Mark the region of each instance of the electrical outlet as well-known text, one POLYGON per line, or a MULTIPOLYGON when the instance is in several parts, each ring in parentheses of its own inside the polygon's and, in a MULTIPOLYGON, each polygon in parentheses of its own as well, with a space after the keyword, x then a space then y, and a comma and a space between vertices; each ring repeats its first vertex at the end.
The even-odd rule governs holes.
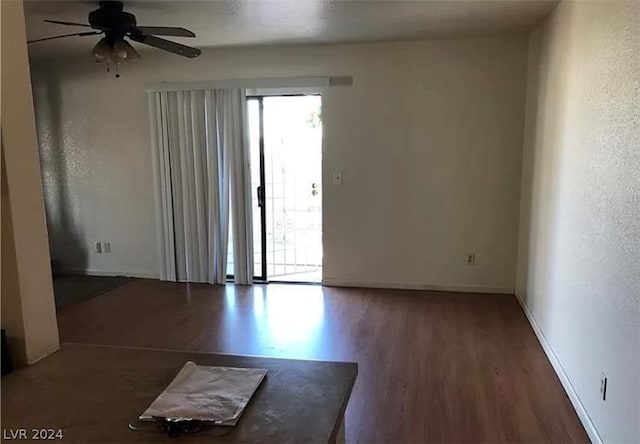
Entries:
POLYGON ((601 374, 600 383, 600 389, 601 399, 602 401, 606 401, 607 391, 608 380, 607 376, 603 373, 601 374))
POLYGON ((111 253, 111 247, 110 242, 103 242, 103 249, 104 253, 111 253))
POLYGON ((96 253, 101 254, 102 252, 102 246, 101 242, 96 242, 95 247, 95 249, 96 253))
POLYGON ((469 253, 467 257, 467 265, 475 265, 475 253, 469 253))

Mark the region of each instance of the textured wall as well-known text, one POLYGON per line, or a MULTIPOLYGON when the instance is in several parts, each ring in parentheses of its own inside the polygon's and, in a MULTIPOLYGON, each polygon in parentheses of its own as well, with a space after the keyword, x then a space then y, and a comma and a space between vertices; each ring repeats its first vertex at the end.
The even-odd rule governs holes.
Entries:
POLYGON ((243 49, 207 50, 194 61, 155 52, 144 54, 140 61, 123 68, 120 80, 108 74, 88 56, 56 63, 34 61, 34 88, 53 255, 68 268, 157 275, 154 209, 148 123, 144 85, 150 82, 322 75, 353 75, 354 86, 330 88, 323 98, 324 244, 325 277, 336 283, 354 282, 371 285, 446 285, 514 289, 522 136, 526 79, 526 36, 511 36, 502 38, 446 40, 406 43, 313 46, 243 49), (99 255, 92 252, 95 241, 112 241, 112 253, 99 255), (331 171, 343 171, 343 186, 331 187, 331 171), (476 252, 477 266, 466 266, 466 254, 476 252))
POLYGON ((640 117, 638 112, 640 80, 640 3, 611 1, 607 2, 563 2, 531 37, 524 152, 517 287, 563 367, 589 416, 605 442, 640 442, 640 117), (609 377, 608 401, 600 401, 599 387, 601 371, 609 377))

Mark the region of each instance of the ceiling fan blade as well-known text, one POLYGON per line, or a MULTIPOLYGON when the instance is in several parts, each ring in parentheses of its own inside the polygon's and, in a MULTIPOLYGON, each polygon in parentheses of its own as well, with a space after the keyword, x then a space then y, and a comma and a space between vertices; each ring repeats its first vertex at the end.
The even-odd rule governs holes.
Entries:
POLYGON ((45 19, 44 21, 50 23, 65 25, 70 26, 76 26, 87 27, 107 31, 111 29, 109 28, 97 26, 93 26, 89 24, 86 24, 71 22, 64 21, 50 20, 45 19))
POLYGON ((153 36, 135 34, 134 32, 128 35, 132 40, 167 51, 187 57, 192 58, 199 56, 201 54, 201 50, 196 48, 191 47, 167 40, 153 36))
POLYGON ((196 35, 191 31, 181 27, 171 27, 149 26, 137 26, 132 28, 132 32, 137 32, 143 35, 158 35, 167 36, 190 37, 195 37, 196 35))
POLYGON ((102 31, 87 31, 89 32, 75 33, 62 35, 32 40, 27 41, 27 43, 32 43, 50 40, 68 37, 75 36, 86 36, 91 35, 102 34, 102 31))
POLYGON ((77 26, 88 27, 92 27, 90 26, 92 25, 79 23, 62 21, 53 20, 49 20, 45 19, 44 21, 50 23, 66 25, 77 26))

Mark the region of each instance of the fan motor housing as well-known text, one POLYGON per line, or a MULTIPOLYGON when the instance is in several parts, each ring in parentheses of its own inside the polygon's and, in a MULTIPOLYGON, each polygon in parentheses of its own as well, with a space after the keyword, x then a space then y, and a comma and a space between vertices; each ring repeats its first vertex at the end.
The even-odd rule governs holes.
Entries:
POLYGON ((90 25, 98 28, 109 28, 113 34, 120 36, 124 36, 131 28, 137 26, 136 18, 133 14, 123 11, 123 3, 116 1, 100 1, 100 8, 90 12, 88 17, 90 25))

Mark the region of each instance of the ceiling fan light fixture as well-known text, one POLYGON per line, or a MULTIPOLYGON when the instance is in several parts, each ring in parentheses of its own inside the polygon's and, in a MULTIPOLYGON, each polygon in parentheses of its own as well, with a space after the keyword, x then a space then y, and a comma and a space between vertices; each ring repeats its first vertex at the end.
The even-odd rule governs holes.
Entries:
POLYGON ((112 53, 113 53, 111 44, 106 37, 100 40, 94 47, 92 51, 93 56, 95 57, 98 62, 111 62, 112 58, 112 53))
POLYGON ((113 46, 112 59, 118 63, 122 63, 135 60, 140 58, 140 57, 136 50, 124 39, 120 39, 115 42, 113 46))

